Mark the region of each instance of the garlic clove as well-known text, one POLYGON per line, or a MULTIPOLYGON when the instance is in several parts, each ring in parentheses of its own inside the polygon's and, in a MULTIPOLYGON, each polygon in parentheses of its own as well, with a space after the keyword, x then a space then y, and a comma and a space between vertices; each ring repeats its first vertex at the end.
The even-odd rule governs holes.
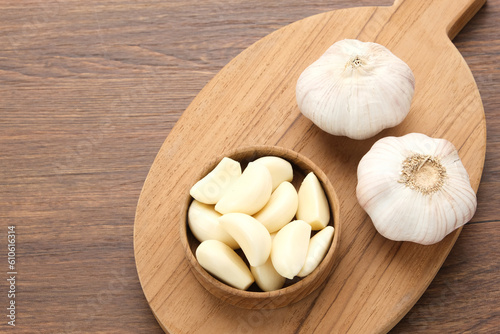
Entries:
POLYGON ((272 243, 270 234, 267 230, 261 223, 251 216, 241 213, 229 213, 220 217, 219 221, 222 227, 234 238, 241 248, 251 266, 259 266, 264 264, 269 256, 270 255, 272 243))
POLYGON ((254 161, 256 162, 265 165, 271 173, 272 181, 272 190, 274 191, 281 183, 286 181, 291 182, 293 179, 293 170, 292 166, 289 162, 282 158, 274 156, 265 156, 254 161))
POLYGON ((304 179, 298 191, 298 207, 296 216, 298 220, 302 220, 310 224, 313 230, 321 230, 327 226, 330 218, 329 204, 323 189, 318 179, 314 173, 310 172, 304 179))
POLYGON ((212 171, 190 188, 190 195, 198 201, 207 204, 216 204, 233 183, 241 176, 241 168, 239 162, 233 160, 225 156, 212 171))
POLYGON ((217 240, 205 240, 196 248, 196 258, 200 265, 211 274, 230 286, 243 290, 245 290, 255 281, 249 269, 244 262, 242 258, 237 255, 229 246, 217 240))
POLYGON ((377 231, 388 239, 399 241, 410 241, 427 245, 441 241, 444 237, 470 220, 475 212, 477 204, 475 193, 471 187, 468 175, 453 144, 444 139, 434 139, 422 134, 413 133, 400 137, 386 137, 377 141, 361 160, 358 166, 358 184, 356 190, 358 201, 370 217, 377 231))
POLYGON ((220 225, 218 219, 221 215, 214 210, 214 206, 205 204, 195 200, 193 200, 188 209, 188 224, 191 231, 198 241, 202 242, 206 240, 218 240, 226 244, 233 249, 239 248, 237 243, 220 225))
POLYGON ((280 230, 279 230, 274 239, 272 245, 271 257, 272 263, 277 272, 282 276, 291 279, 299 273, 305 262, 307 254, 311 231, 311 226, 306 222, 299 220, 295 220, 286 225, 280 230))
POLYGON ((314 271, 321 262, 325 256, 330 246, 333 239, 334 232, 334 228, 331 226, 327 226, 316 234, 310 240, 307 254, 306 259, 301 271, 296 275, 300 277, 304 277, 308 275, 314 271))
POLYGON ((272 188, 272 180, 270 172, 264 165, 254 162, 250 162, 241 175, 225 193, 215 206, 215 210, 223 214, 239 212, 250 215, 254 214, 263 208, 271 196, 272 188))
POLYGON ((280 184, 272 194, 267 204, 258 212, 253 216, 267 228, 270 233, 275 232, 291 221, 297 212, 298 202, 298 196, 294 186, 289 182, 284 181, 280 184))
POLYGON ((383 46, 372 42, 363 42, 352 39, 347 39, 336 42, 316 61, 306 68, 300 76, 296 86, 296 98, 300 111, 315 124, 323 130, 334 135, 348 136, 353 139, 365 139, 373 136, 384 129, 398 125, 407 116, 414 93, 415 81, 414 75, 408 65, 383 46))
POLYGON ((264 291, 273 291, 282 288, 286 280, 285 277, 281 276, 275 269, 273 265, 270 256, 267 261, 262 265, 257 267, 251 266, 250 269, 255 281, 260 288, 264 291))

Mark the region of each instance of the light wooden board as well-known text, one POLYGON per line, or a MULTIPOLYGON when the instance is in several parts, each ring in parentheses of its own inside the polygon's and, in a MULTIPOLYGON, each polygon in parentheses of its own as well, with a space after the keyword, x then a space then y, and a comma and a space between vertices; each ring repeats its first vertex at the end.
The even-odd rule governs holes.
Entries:
POLYGON ((254 331, 261 333, 326 333, 382 333, 392 328, 420 297, 439 269, 459 234, 459 229, 437 245, 428 246, 390 241, 377 234, 369 219, 357 203, 355 193, 357 164, 375 141, 384 136, 418 132, 450 140, 457 147, 476 191, 479 184, 485 157, 486 131, 484 113, 479 93, 469 68, 450 40, 481 7, 485 0, 400 0, 390 7, 370 7, 339 10, 310 17, 280 29, 254 44, 234 59, 209 82, 183 114, 159 151, 144 185, 137 207, 134 235, 134 245, 137 269, 144 292, 153 312, 163 328, 173 333, 246 333, 254 331), (291 148, 310 158, 328 175, 340 198, 342 229, 337 258, 332 275, 323 289, 314 293, 299 303, 277 310, 244 310, 219 301, 204 290, 190 271, 179 238, 179 225, 182 203, 203 164, 226 151, 242 146, 266 144, 291 148), (300 73, 333 43, 346 37, 382 43, 411 66, 416 78, 416 90, 410 113, 402 124, 365 141, 356 141, 326 134, 301 115, 295 103, 295 84, 300 73))

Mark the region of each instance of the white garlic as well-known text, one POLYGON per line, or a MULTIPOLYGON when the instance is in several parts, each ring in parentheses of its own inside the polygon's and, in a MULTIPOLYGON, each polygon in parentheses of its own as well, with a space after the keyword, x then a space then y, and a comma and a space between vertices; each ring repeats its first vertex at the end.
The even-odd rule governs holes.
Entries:
POLYGON ((306 222, 299 220, 295 220, 286 225, 280 230, 278 232, 272 242, 271 260, 274 267, 281 276, 291 279, 299 273, 305 262, 307 254, 311 231, 311 226, 306 222))
POLYGON ((233 249, 239 248, 237 242, 220 226, 218 218, 222 215, 214 210, 214 206, 205 204, 195 200, 193 200, 188 209, 188 225, 195 238, 201 242, 208 240, 218 240, 226 244, 233 249))
POLYGON ((284 181, 280 184, 272 194, 267 204, 258 212, 253 217, 256 219, 266 227, 270 233, 276 232, 293 219, 297 211, 298 203, 298 196, 294 186, 289 182, 284 181))
POLYGON ((330 211, 328 201, 324 191, 316 175, 311 171, 304 179, 301 184, 298 193, 298 198, 297 219, 302 220, 310 224, 313 230, 320 230, 327 226, 330 218, 330 211))
POLYGON ((315 62, 305 69, 299 78, 296 87, 296 97, 299 109, 308 118, 319 127, 330 134, 347 136, 353 139, 365 139, 373 136, 386 128, 395 126, 402 122, 408 113, 414 92, 415 78, 409 66, 383 46, 378 44, 351 39, 347 39, 336 42, 315 62))
POLYGON ((293 179, 293 169, 291 164, 286 160, 282 158, 274 156, 264 156, 254 161, 261 164, 266 166, 270 172, 272 177, 272 190, 274 191, 281 183, 286 181, 291 182, 293 179))
POLYGON ((310 240, 307 254, 306 259, 301 271, 296 275, 300 277, 304 277, 308 275, 317 268, 325 256, 330 246, 333 239, 334 231, 334 226, 327 226, 316 234, 310 240))
POLYGON ((254 282, 254 278, 242 258, 227 245, 217 240, 208 240, 203 242, 196 248, 196 259, 203 268, 222 281, 238 289, 245 290, 254 282))
POLYGON ((468 222, 474 214, 477 206, 476 195, 470 184, 469 177, 453 144, 444 139, 434 139, 422 134, 412 133, 401 137, 386 137, 377 141, 359 163, 357 172, 358 182, 356 192, 359 203, 369 215, 377 231, 388 239, 399 241, 410 241, 422 244, 432 244, 440 241, 451 232, 468 222))
POLYGON ((200 202, 207 204, 216 204, 233 183, 242 175, 240 163, 225 156, 214 169, 190 188, 190 194, 192 197, 200 202))
POLYGON ((267 261, 262 265, 257 267, 251 266, 250 269, 255 281, 260 288, 264 291, 273 291, 282 288, 286 280, 285 277, 281 276, 276 270, 273 265, 270 256, 267 261))
POLYGON ((264 207, 271 196, 273 184, 270 171, 264 165, 253 162, 250 162, 241 175, 224 194, 215 206, 215 210, 223 214, 234 212, 240 212, 252 215, 264 207))
POLYGON ((219 222, 229 235, 233 237, 241 248, 251 266, 259 266, 264 264, 269 257, 271 251, 272 243, 271 237, 268 231, 261 223, 251 216, 241 213, 229 213, 219 217, 219 222))

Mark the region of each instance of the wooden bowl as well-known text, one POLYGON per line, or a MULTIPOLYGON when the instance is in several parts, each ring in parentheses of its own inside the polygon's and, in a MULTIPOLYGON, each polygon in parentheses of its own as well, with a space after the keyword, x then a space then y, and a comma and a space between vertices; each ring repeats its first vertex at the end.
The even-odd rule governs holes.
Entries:
POLYGON ((262 292, 255 283, 246 291, 234 288, 218 280, 202 268, 195 258, 195 251, 200 243, 193 235, 189 228, 187 221, 187 212, 193 197, 187 194, 182 208, 180 224, 180 238, 192 271, 201 285, 214 296, 233 305, 248 309, 273 309, 282 307, 298 301, 304 298, 322 285, 331 272, 334 263, 335 253, 340 234, 339 201, 332 185, 326 176, 312 161, 296 152, 286 148, 271 146, 252 146, 237 149, 226 153, 210 162, 200 170, 199 178, 193 180, 193 184, 210 172, 220 161, 225 156, 240 162, 243 170, 250 161, 265 156, 275 156, 283 158, 291 163, 294 170, 294 178, 292 182, 297 189, 305 176, 312 171, 318 178, 325 192, 330 206, 331 216, 329 225, 334 226, 335 231, 333 240, 325 257, 317 268, 310 274, 303 278, 294 278, 294 280, 287 280, 283 288, 269 292, 262 292))

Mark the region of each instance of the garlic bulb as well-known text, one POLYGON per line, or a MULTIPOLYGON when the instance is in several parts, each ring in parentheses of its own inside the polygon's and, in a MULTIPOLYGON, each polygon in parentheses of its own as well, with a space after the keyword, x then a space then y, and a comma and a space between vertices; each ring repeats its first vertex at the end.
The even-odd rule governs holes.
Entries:
POLYGON ((409 66, 383 46, 378 44, 351 39, 346 39, 335 43, 315 62, 305 69, 299 78, 296 87, 296 98, 300 111, 315 124, 323 130, 334 135, 348 136, 353 139, 365 139, 373 136, 386 128, 395 126, 402 122, 408 113, 414 92, 415 78, 409 66))
POLYGON ((468 175, 453 144, 444 139, 434 139, 422 134, 413 133, 400 137, 388 137, 378 140, 359 163, 357 172, 358 180, 356 192, 359 203, 369 215, 377 231, 388 239, 399 241, 410 241, 426 245, 438 242, 451 232, 468 222, 475 213, 477 203, 475 193, 471 187, 468 175))

